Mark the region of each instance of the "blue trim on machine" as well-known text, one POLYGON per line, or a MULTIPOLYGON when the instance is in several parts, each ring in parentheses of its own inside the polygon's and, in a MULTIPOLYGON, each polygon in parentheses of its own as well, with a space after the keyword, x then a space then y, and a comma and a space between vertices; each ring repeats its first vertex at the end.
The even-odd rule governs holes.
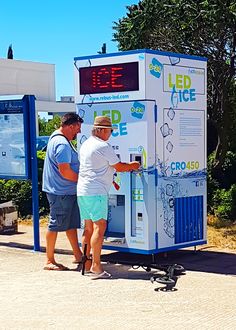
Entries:
POLYGON ((185 243, 186 242, 197 241, 203 239, 203 195, 196 196, 182 197, 175 198, 174 202, 175 206, 174 214, 175 224, 175 244, 185 243))
POLYGON ((185 58, 190 59, 203 61, 207 61, 207 59, 208 58, 194 55, 189 55, 177 53, 168 52, 155 50, 145 49, 137 49, 139 50, 122 51, 114 53, 110 53, 104 54, 95 55, 76 57, 75 56, 74 61, 80 60, 91 59, 99 58, 112 57, 125 55, 129 55, 143 53, 161 55, 166 56, 170 56, 180 58, 185 58))
POLYGON ((155 235, 156 248, 158 249, 158 232, 156 232, 155 235))
POLYGON ((155 103, 154 108, 154 118, 156 124, 157 122, 157 106, 155 103))
POLYGON ((139 249, 127 248, 116 246, 108 246, 104 245, 103 244, 102 249, 107 250, 117 251, 124 252, 129 252, 134 253, 147 255, 170 251, 174 250, 178 250, 184 248, 206 244, 207 244, 207 241, 205 240, 203 241, 193 242, 179 245, 175 245, 170 247, 163 248, 150 250, 143 250, 139 249))
POLYGON ((146 254, 144 255, 154 254, 158 252, 159 251, 155 249, 153 250, 142 250, 130 248, 127 248, 115 246, 108 246, 104 245, 103 244, 102 249, 115 251, 128 252, 140 254, 146 254))
POLYGON ((155 178, 155 185, 157 188, 158 184, 158 170, 156 169, 154 170, 155 178))
POLYGON ((192 246, 196 246, 200 245, 207 244, 207 240, 203 240, 205 241, 198 241, 184 244, 171 246, 171 247, 162 248, 158 249, 158 253, 160 252, 164 252, 168 251, 177 250, 184 248, 190 247, 192 246))

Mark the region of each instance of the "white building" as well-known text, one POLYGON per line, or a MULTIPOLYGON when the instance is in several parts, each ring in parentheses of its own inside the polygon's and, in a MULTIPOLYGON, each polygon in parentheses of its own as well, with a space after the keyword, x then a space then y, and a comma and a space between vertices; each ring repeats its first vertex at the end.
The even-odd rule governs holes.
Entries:
POLYGON ((30 95, 34 95, 36 98, 36 112, 59 113, 74 112, 75 108, 73 98, 68 96, 64 98, 61 98, 61 102, 56 102, 56 94, 55 71, 55 65, 51 64, 27 61, 7 59, 0 58, 0 95, 3 99, 7 95, 30 95))

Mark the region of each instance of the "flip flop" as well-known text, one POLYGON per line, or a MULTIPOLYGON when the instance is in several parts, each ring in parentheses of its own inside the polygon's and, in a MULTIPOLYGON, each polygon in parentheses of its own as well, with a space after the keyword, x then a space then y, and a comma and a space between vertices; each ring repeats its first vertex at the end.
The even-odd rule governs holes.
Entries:
POLYGON ((112 278, 112 275, 109 273, 105 271, 104 271, 100 273, 98 273, 90 272, 95 276, 91 277, 92 280, 103 279, 108 279, 112 278))
POLYGON ((80 265, 82 263, 81 259, 80 261, 75 260, 71 262, 73 263, 71 264, 76 264, 80 265))
MULTIPOLYGON (((78 265, 83 263, 81 259, 80 261, 75 260, 71 262, 73 263, 71 264, 78 264, 78 265)), ((90 258, 87 258, 87 260, 92 260, 91 256, 90 258)))
POLYGON ((50 264, 46 264, 43 269, 45 270, 56 271, 64 271, 69 270, 69 268, 61 264, 57 264, 49 263, 50 264))

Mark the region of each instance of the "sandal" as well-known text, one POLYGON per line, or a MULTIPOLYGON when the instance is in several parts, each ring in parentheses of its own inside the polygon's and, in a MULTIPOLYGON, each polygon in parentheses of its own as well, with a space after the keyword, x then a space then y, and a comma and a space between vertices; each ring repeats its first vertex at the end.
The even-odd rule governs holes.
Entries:
POLYGON ((94 273, 92 272, 94 276, 91 278, 92 280, 103 279, 108 279, 112 278, 112 275, 109 273, 105 271, 104 271, 100 273, 94 273))
POLYGON ((43 269, 45 270, 60 271, 64 271, 69 270, 69 268, 61 264, 57 264, 49 263, 50 264, 46 264, 43 269))

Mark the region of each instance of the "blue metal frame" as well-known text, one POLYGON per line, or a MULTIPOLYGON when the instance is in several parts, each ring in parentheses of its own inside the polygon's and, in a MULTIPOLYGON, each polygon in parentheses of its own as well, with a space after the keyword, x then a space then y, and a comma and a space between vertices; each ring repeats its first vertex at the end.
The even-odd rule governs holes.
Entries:
POLYGON ((34 239, 34 251, 40 251, 39 223, 39 213, 38 190, 38 167, 37 162, 36 139, 36 120, 35 101, 35 97, 32 95, 25 95, 22 99, 4 100, 0 101, 1 102, 10 102, 14 104, 16 102, 20 102, 21 109, 15 113, 23 113, 24 135, 25 159, 25 175, 17 176, 8 175, 0 176, 1 178, 8 179, 14 179, 19 180, 32 179, 32 204, 34 239))
MULTIPOLYGON (((1 100, 0 103, 3 104, 7 102, 11 102, 13 105, 18 103, 19 107, 19 108, 15 113, 23 114, 24 137, 25 158, 25 174, 23 175, 1 175, 1 172, 0 174, 0 178, 7 179, 5 180, 12 179, 22 180, 29 179, 30 177, 30 162, 29 145, 28 140, 29 142, 29 133, 27 129, 28 125, 28 110, 25 98, 21 99, 13 99, 11 100, 10 98, 6 100, 1 100)), ((11 114, 11 112, 6 110, 7 111, 0 110, 0 113, 5 114, 11 114)))
POLYGON ((29 125, 28 123, 30 137, 29 141, 30 145, 31 167, 32 194, 32 202, 33 218, 34 240, 34 251, 40 251, 40 245, 39 222, 39 212, 38 189, 38 167, 37 162, 36 139, 36 119, 35 102, 35 98, 32 94, 24 97, 28 105, 29 117, 29 125))
POLYGON ((189 55, 177 53, 168 52, 155 50, 145 49, 139 49, 141 50, 136 50, 122 51, 114 53, 101 54, 97 55, 86 56, 76 57, 75 56, 74 61, 80 60, 91 59, 108 57, 112 57, 124 55, 129 55, 143 53, 160 55, 181 58, 193 59, 194 60, 207 61, 207 58, 199 56, 193 55, 189 55))

